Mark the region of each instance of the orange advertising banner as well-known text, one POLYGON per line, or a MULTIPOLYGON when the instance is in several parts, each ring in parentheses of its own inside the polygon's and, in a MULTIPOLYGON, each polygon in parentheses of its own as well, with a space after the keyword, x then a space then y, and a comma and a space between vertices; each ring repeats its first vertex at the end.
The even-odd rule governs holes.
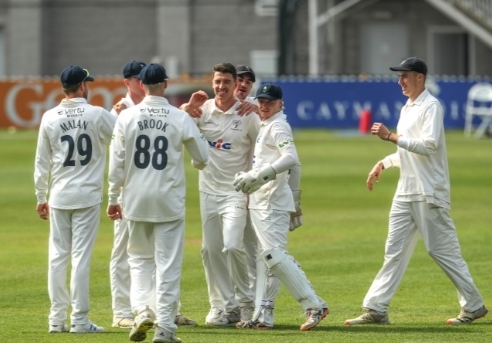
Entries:
MULTIPOLYGON (((20 80, 0 81, 0 127, 5 128, 11 127, 22 128, 36 128, 39 126, 43 113, 59 104, 64 95, 62 91, 60 81, 57 79, 48 80, 42 79, 24 79, 20 80)), ((113 105, 126 95, 127 91, 122 79, 97 79, 90 85, 88 102, 94 105, 100 106, 110 111, 113 105)), ((211 95, 211 83, 195 82, 184 83, 170 82, 165 95, 172 105, 178 106, 187 101, 193 92, 201 89, 211 95)))

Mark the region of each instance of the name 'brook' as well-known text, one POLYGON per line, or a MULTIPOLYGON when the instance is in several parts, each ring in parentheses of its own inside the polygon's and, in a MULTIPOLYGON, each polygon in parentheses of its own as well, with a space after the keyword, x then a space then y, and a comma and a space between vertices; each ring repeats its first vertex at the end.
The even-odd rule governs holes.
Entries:
POLYGON ((166 132, 166 129, 169 124, 162 121, 163 120, 159 120, 149 119, 151 120, 147 120, 139 121, 137 122, 140 129, 140 130, 151 129, 157 129, 166 132))

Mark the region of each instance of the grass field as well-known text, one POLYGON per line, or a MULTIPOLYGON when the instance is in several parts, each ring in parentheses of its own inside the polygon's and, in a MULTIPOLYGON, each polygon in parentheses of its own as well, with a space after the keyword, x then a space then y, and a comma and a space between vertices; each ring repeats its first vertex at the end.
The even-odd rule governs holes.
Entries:
MULTIPOLYGON (((187 167, 188 194, 185 256, 182 281, 182 313, 199 321, 200 325, 194 328, 179 328, 178 335, 185 342, 403 342, 492 342, 492 314, 468 326, 452 327, 445 325, 445 320, 458 314, 460 309, 453 285, 426 253, 420 240, 402 283, 391 304, 390 316, 393 326, 344 327, 343 320, 360 314, 363 297, 382 263, 389 208, 398 177, 398 170, 388 170, 372 193, 364 187, 367 174, 377 160, 394 151, 394 145, 370 136, 349 136, 321 130, 312 131, 302 130, 294 134, 302 165, 302 204, 305 225, 290 234, 289 251, 300 263, 317 291, 330 305, 331 314, 314 330, 302 334, 298 329, 303 319, 301 308, 283 287, 277 300, 275 329, 266 332, 208 327, 202 324, 209 309, 203 269, 200 256, 201 236, 197 189, 197 172, 187 167)), ((107 329, 106 333, 95 335, 47 334, 49 304, 47 289, 47 249, 49 224, 36 216, 33 182, 33 167, 37 131, 20 131, 13 134, 0 130, 0 337, 1 342, 128 342, 128 331, 111 328, 112 314, 108 271, 112 239, 112 223, 103 215, 92 262, 91 275, 91 320, 107 329)), ((462 132, 447 132, 447 138, 452 186, 452 216, 457 226, 463 254, 486 303, 492 308, 492 140, 464 139, 462 132)), ((103 209, 108 204, 105 191, 103 209)))

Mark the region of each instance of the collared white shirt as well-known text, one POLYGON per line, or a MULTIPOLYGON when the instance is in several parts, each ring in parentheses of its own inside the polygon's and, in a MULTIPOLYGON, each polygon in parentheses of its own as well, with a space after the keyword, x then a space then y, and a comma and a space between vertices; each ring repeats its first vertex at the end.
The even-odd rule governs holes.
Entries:
POLYGON ((443 120, 444 113, 440 102, 425 89, 414 102, 408 101, 402 109, 397 127, 397 133, 400 137, 397 142, 397 153, 388 156, 382 161, 385 168, 400 167, 400 177, 395 195, 395 200, 404 201, 425 201, 446 208, 450 209, 450 183, 443 120))
MULTIPOLYGON (((255 145, 253 167, 260 167, 266 163, 268 163, 274 166, 276 161, 286 154, 290 155, 291 167, 299 163, 298 156, 295 147, 291 128, 286 119, 286 115, 281 111, 269 118, 261 122, 260 131, 255 145)), ((275 180, 271 181, 264 185, 258 190, 250 195, 249 209, 262 209, 271 208, 271 209, 295 212, 295 209, 292 192, 288 184, 289 178, 289 169, 277 174, 275 180)))
POLYGON ((154 96, 146 96, 140 104, 125 110, 119 115, 115 126, 111 148, 109 170, 109 197, 110 204, 117 204, 119 194, 122 190, 122 206, 123 216, 135 221, 158 222, 172 221, 182 218, 185 213, 185 193, 184 146, 195 162, 205 166, 209 156, 207 143, 188 114, 170 105, 164 97, 154 96))
POLYGON ((75 98, 71 99, 63 99, 58 106, 44 113, 40 126, 36 152, 34 180, 38 205, 46 202, 48 190, 48 180, 50 180, 49 201, 50 207, 61 209, 72 209, 88 207, 101 203, 102 199, 103 176, 106 160, 106 150, 111 141, 111 137, 116 118, 103 108, 88 104, 85 98, 75 98))
POLYGON ((220 110, 215 104, 215 99, 209 99, 201 106, 202 112, 202 116, 195 120, 198 127, 207 140, 209 145, 210 159, 208 166, 199 172, 199 190, 211 194, 219 195, 236 194, 233 184, 235 178, 235 174, 241 171, 247 171, 251 169, 251 150, 253 149, 258 132, 260 119, 256 113, 252 113, 246 116, 239 116, 236 111, 237 106, 241 104, 239 100, 229 109, 225 111, 220 110))

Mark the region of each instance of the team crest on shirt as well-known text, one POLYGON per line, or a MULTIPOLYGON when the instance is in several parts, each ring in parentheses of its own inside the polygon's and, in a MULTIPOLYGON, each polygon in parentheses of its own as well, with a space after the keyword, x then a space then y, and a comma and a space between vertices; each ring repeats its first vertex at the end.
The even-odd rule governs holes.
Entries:
POLYGON ((234 130, 239 131, 243 131, 240 128, 242 124, 242 121, 240 120, 233 120, 232 123, 231 129, 234 130))

